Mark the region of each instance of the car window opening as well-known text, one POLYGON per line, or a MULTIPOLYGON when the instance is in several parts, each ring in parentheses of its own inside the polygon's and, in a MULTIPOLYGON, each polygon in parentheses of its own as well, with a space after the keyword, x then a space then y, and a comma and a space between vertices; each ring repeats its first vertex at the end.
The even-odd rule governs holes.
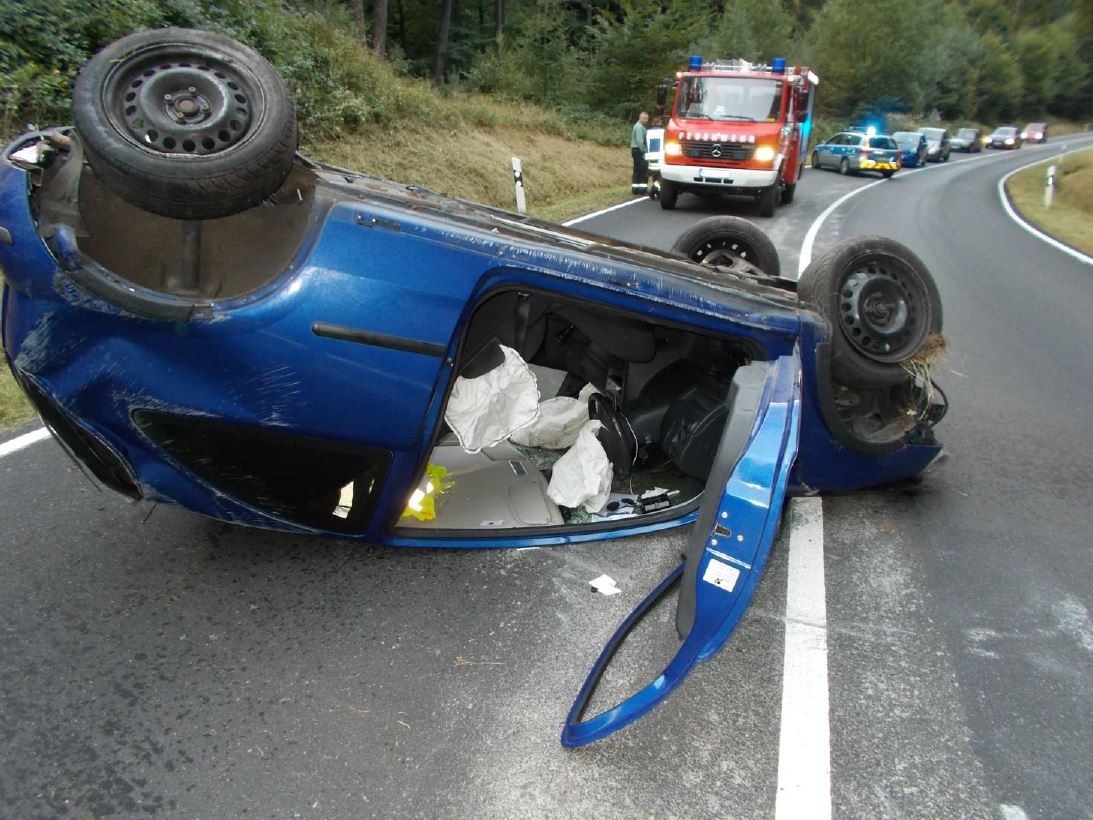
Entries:
MULTIPOLYGON (((708 336, 575 305, 548 295, 507 292, 488 298, 473 315, 456 372, 466 378, 489 377, 491 363, 500 370, 496 348, 502 344, 529 364, 541 401, 567 397, 595 428, 595 438, 610 463, 609 488, 590 502, 568 506, 555 500, 561 494, 558 464, 577 444, 537 446, 522 429, 474 454, 461 446, 459 433, 443 425, 428 459, 429 470, 439 470, 447 486, 438 491, 435 481, 428 515, 419 515, 412 502, 397 526, 413 530, 502 530, 592 525, 621 519, 672 513, 695 504, 701 494, 726 423, 733 409, 727 404, 729 385, 736 370, 751 359, 749 347, 737 340, 708 336)), ((419 504, 426 490, 427 475, 415 491, 419 504)))

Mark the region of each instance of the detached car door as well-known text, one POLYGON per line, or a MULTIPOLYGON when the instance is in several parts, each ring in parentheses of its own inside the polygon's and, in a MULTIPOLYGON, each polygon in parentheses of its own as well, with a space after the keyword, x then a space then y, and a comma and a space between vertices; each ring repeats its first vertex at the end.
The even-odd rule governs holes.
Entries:
POLYGON ((592 668, 567 717, 561 740, 564 746, 577 747, 605 737, 651 711, 678 687, 697 663, 711 657, 725 644, 748 606, 759 581, 779 525, 789 475, 797 454, 800 413, 801 380, 799 351, 772 362, 755 362, 736 371, 729 393, 730 411, 684 561, 639 604, 610 639, 592 668), (586 709, 603 674, 622 641, 665 594, 679 585, 675 625, 682 642, 677 652, 658 677, 631 696, 602 713, 585 719, 586 709))

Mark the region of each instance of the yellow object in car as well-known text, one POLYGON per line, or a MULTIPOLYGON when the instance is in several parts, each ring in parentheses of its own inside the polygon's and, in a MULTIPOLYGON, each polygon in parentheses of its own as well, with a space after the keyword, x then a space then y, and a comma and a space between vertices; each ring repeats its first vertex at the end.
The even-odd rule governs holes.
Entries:
POLYGON ((436 497, 450 489, 455 483, 454 478, 449 478, 447 468, 429 463, 426 467, 425 474, 419 484, 413 492, 401 517, 412 517, 420 521, 429 521, 436 518, 436 497))

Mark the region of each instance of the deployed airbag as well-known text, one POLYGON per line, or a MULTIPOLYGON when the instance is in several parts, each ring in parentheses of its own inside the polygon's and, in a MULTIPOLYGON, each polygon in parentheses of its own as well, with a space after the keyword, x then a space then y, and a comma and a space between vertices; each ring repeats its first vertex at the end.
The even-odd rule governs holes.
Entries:
POLYGON ((445 410, 445 421, 456 435, 461 446, 470 453, 477 453, 483 448, 498 444, 535 420, 539 413, 539 393, 535 375, 515 350, 501 345, 505 360, 502 364, 475 378, 457 377, 445 410))
POLYGON ((611 491, 613 468, 603 447, 597 438, 601 423, 596 420, 590 420, 579 431, 576 443, 555 463, 548 489, 548 497, 559 505, 571 508, 583 507, 587 512, 595 512, 601 509, 607 501, 611 491))
POLYGON ((577 398, 560 396, 543 401, 539 407, 539 416, 531 423, 509 437, 511 442, 524 446, 555 450, 566 449, 573 446, 581 429, 589 420, 589 397, 598 391, 589 383, 580 392, 577 398))

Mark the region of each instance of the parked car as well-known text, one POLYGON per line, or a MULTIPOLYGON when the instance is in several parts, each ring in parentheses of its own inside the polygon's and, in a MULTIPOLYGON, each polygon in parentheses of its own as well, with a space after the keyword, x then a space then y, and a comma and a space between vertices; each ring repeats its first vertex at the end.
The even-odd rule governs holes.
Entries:
POLYGON ((777 251, 765 235, 745 220, 721 217, 698 223, 680 237, 672 254, 652 251, 300 158, 291 99, 274 69, 254 51, 218 34, 162 28, 128 36, 98 53, 79 74, 74 95, 75 126, 23 134, 0 154, 0 265, 5 281, 0 333, 11 370, 55 437, 91 478, 129 498, 171 504, 232 524, 414 547, 528 547, 607 539, 695 523, 683 561, 621 626, 589 674, 565 722, 562 743, 574 747, 602 738, 647 713, 727 641, 756 589, 788 494, 854 490, 920 476, 942 453, 933 432, 947 405, 929 373, 929 354, 940 342, 942 311, 935 283, 914 252, 883 236, 838 242, 811 263, 798 284, 778 277, 777 251), (680 588, 674 627, 683 640, 677 654, 654 682, 597 717, 583 714, 597 681, 631 626, 674 583, 680 588), (560 384, 550 402, 540 402, 540 388, 560 384))
POLYGON ((928 150, 926 136, 919 132, 901 131, 893 132, 892 137, 900 148, 901 167, 912 168, 919 167, 925 164, 928 150))
POLYGON ((855 131, 845 131, 837 134, 814 148, 812 156, 812 167, 817 168, 832 168, 843 174, 856 173, 864 171, 878 172, 885 178, 890 178, 900 169, 900 148, 891 136, 880 134, 871 134, 855 131))
POLYGON ((927 138, 927 160, 931 162, 945 162, 949 160, 951 150, 950 139, 947 129, 931 127, 926 127, 918 130, 927 138))
POLYGON ((1048 124, 1043 122, 1031 122, 1021 131, 1021 140, 1027 142, 1046 143, 1048 135, 1048 124))
POLYGON ((982 132, 979 128, 967 127, 959 129, 950 141, 951 150, 955 151, 976 153, 981 152, 984 141, 982 132))
POLYGON ((1000 126, 990 135, 989 140, 988 147, 1002 149, 1015 149, 1020 148, 1022 141, 1022 137, 1015 126, 1000 126))

